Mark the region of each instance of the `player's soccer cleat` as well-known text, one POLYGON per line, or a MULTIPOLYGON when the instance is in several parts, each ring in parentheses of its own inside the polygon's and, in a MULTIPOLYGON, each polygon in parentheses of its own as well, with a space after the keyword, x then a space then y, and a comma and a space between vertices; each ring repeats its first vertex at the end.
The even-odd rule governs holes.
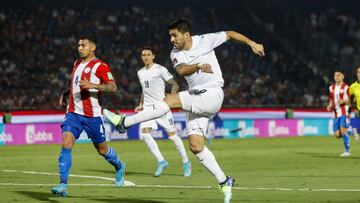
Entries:
POLYGON ((57 196, 66 197, 68 196, 67 189, 68 185, 64 183, 60 183, 58 186, 54 187, 51 189, 51 193, 57 196))
POLYGON ((349 157, 351 155, 350 152, 344 152, 339 156, 342 157, 349 157))
POLYGON ((184 169, 184 175, 185 177, 189 177, 191 174, 191 164, 189 160, 188 162, 184 163, 183 167, 184 169))
POLYGON ((117 171, 116 170, 115 179, 115 183, 116 187, 120 187, 123 186, 125 180, 124 176, 125 178, 125 164, 121 161, 120 160, 121 164, 121 168, 117 171))
POLYGON ((127 129, 124 125, 124 121, 126 116, 123 114, 116 114, 106 109, 104 109, 103 112, 104 115, 107 120, 115 126, 120 133, 125 133, 127 129))
POLYGON ((157 168, 154 174, 155 177, 159 177, 165 168, 167 168, 169 164, 168 163, 168 162, 164 160, 159 162, 158 163, 157 168))
POLYGON ((227 176, 225 182, 221 183, 220 185, 220 189, 224 194, 224 203, 230 203, 230 201, 232 194, 232 188, 234 185, 235 181, 236 180, 229 176, 227 176))

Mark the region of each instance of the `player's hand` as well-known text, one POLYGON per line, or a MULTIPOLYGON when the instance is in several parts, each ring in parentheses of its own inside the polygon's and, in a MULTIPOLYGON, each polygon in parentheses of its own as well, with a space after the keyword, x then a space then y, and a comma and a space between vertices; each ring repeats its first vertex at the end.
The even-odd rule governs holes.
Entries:
POLYGON ((201 72, 208 73, 213 73, 212 69, 210 64, 203 63, 205 64, 199 64, 198 67, 201 72))
POLYGON ((327 107, 327 111, 331 112, 333 110, 333 106, 332 105, 328 105, 327 107))
POLYGON ((262 44, 259 44, 255 42, 251 42, 253 43, 250 43, 250 46, 253 52, 261 57, 265 56, 264 48, 262 44))
POLYGON ((137 113, 143 110, 143 106, 139 105, 141 106, 138 106, 133 110, 137 113))
POLYGON ((84 80, 81 80, 79 84, 80 84, 80 88, 83 89, 91 89, 95 88, 95 84, 94 84, 90 82, 85 78, 84 80))

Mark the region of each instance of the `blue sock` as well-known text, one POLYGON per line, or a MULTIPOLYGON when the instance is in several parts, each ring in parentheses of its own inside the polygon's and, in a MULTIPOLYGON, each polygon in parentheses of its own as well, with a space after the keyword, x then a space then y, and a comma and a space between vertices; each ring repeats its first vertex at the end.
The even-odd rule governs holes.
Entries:
POLYGON ((350 146, 350 138, 347 132, 342 138, 343 140, 345 151, 345 152, 349 152, 350 146))
POLYGON ((115 167, 116 171, 120 169, 121 169, 122 166, 120 160, 119 160, 117 155, 115 151, 116 150, 114 150, 110 147, 108 147, 108 150, 105 156, 104 154, 103 156, 106 160, 107 161, 112 165, 115 167))
POLYGON ((69 174, 72 163, 71 149, 67 149, 62 147, 61 152, 59 156, 58 163, 60 179, 60 183, 64 183, 67 184, 69 174))

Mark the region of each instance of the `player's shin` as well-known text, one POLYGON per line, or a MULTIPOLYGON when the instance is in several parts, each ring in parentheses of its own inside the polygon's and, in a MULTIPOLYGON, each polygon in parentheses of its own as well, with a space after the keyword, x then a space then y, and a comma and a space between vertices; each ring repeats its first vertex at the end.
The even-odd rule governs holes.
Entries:
POLYGON ((226 177, 224 173, 221 169, 215 158, 215 157, 211 151, 205 146, 203 150, 200 152, 196 154, 196 155, 202 164, 204 166, 214 175, 219 184, 224 182, 225 180, 226 182, 226 177))
POLYGON ((60 179, 60 183, 64 183, 67 184, 69 174, 72 163, 72 158, 71 151, 73 150, 62 147, 61 152, 59 156, 58 163, 60 179))
POLYGON ((151 133, 142 133, 141 135, 146 144, 148 148, 155 157, 159 163, 160 162, 164 160, 164 159, 163 155, 162 155, 156 142, 152 136, 151 137, 151 133))
POLYGON ((168 105, 163 101, 162 101, 153 105, 149 108, 144 108, 144 110, 132 116, 126 117, 124 123, 125 127, 128 127, 132 125, 150 120, 154 119, 159 118, 167 113, 170 109, 168 105))
POLYGON ((173 140, 173 142, 175 146, 182 158, 183 163, 187 163, 189 161, 188 159, 184 145, 181 139, 178 135, 174 134, 175 135, 169 136, 169 138, 172 142, 173 140))
POLYGON ((345 151, 345 152, 349 152, 350 150, 350 137, 347 131, 346 134, 343 136, 342 137, 344 145, 345 151))
POLYGON ((120 170, 122 166, 121 162, 120 161, 116 152, 110 147, 108 147, 108 150, 106 154, 102 156, 107 160, 105 161, 107 161, 112 165, 115 167, 116 171, 120 170))

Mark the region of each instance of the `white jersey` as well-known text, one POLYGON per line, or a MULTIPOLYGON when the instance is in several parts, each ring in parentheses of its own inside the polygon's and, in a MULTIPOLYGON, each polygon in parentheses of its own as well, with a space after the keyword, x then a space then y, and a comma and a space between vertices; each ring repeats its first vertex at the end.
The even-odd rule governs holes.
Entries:
POLYGON ((188 65, 200 63, 205 63, 210 64, 213 72, 213 74, 207 73, 203 73, 199 71, 185 77, 190 89, 200 89, 212 87, 223 87, 224 81, 222 77, 222 74, 214 49, 218 46, 227 41, 227 36, 223 30, 222 32, 212 33, 201 35, 192 36, 192 46, 190 50, 179 50, 175 48, 171 51, 170 57, 175 69, 179 65, 184 64, 188 65))
POLYGON ((149 69, 146 69, 146 67, 144 67, 137 72, 140 83, 141 83, 142 89, 144 96, 144 106, 153 104, 163 100, 165 96, 165 82, 173 78, 173 77, 166 68, 158 64, 154 63, 149 69))

